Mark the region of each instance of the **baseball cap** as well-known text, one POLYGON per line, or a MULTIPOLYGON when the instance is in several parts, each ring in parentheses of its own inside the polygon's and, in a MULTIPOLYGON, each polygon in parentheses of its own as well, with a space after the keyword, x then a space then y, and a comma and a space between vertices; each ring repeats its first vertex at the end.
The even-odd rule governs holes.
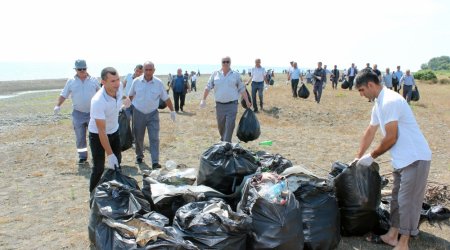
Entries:
POLYGON ((81 59, 79 59, 75 61, 75 68, 73 69, 87 68, 86 61, 81 59))

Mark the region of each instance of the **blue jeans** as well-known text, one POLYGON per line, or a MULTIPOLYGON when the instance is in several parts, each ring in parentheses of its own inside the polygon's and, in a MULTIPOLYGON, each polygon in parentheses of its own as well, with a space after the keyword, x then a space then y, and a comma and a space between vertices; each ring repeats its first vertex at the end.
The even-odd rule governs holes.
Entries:
POLYGON ((316 83, 314 85, 313 92, 315 97, 315 101, 318 103, 320 103, 320 101, 322 93, 323 87, 323 83, 320 81, 316 81, 316 83))
POLYGON ((256 82, 252 81, 252 101, 253 107, 255 111, 258 111, 258 108, 256 100, 256 94, 258 91, 258 93, 260 104, 261 109, 263 109, 263 96, 264 86, 264 82, 256 82))
POLYGON ((88 155, 87 148, 87 143, 86 138, 88 125, 90 118, 90 113, 87 113, 81 112, 77 110, 73 110, 72 115, 72 119, 73 127, 75 132, 76 140, 77 154, 78 152, 79 159, 87 159, 88 155))

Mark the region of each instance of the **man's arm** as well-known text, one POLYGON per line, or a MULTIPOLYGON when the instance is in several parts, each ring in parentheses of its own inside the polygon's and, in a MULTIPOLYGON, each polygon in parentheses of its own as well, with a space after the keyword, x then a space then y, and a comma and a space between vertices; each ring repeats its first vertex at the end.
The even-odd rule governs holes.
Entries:
POLYGON ((398 121, 394 121, 387 123, 385 126, 386 134, 384 138, 382 140, 380 144, 371 154, 371 155, 374 159, 388 151, 397 141, 398 137, 398 121))
POLYGON ((62 105, 66 98, 62 96, 59 96, 57 103, 56 107, 57 105, 58 107, 62 105))
POLYGON ((106 124, 105 120, 99 119, 95 119, 96 124, 98 131, 99 136, 101 144, 105 151, 107 156, 113 154, 112 148, 111 148, 108 137, 106 133, 106 124))
POLYGON ((373 125, 369 125, 365 131, 363 136, 361 139, 360 143, 360 147, 356 158, 358 158, 358 159, 362 157, 373 141, 374 138, 377 130, 378 129, 378 125, 374 126, 373 125))

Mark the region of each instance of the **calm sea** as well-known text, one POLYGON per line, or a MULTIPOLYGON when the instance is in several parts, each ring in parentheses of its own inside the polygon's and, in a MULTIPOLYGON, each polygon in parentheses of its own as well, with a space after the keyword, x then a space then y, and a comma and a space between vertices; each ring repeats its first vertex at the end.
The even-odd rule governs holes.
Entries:
MULTIPOLYGON (((18 62, 0 62, 0 81, 19 80, 51 79, 67 78, 74 75, 73 62, 53 63, 18 62)), ((169 73, 176 74, 176 70, 181 67, 183 71, 199 71, 203 74, 207 74, 219 69, 220 69, 220 65, 197 64, 161 64, 156 66, 156 75, 164 75, 169 73)), ((93 76, 99 76, 102 69, 107 66, 111 66, 116 68, 121 76, 123 76, 134 71, 135 64, 127 63, 98 64, 87 62, 88 72, 93 76)), ((254 66, 232 65, 232 69, 241 72, 245 69, 246 71, 254 66)), ((272 67, 263 65, 266 69, 274 69, 276 73, 280 73, 288 67, 272 67)))

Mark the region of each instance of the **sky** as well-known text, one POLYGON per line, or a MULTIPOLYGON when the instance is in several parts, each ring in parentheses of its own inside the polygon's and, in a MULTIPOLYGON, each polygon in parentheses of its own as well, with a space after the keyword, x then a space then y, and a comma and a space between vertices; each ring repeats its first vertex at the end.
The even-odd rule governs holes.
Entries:
POLYGON ((315 67, 319 60, 331 66, 337 64, 340 69, 348 68, 353 61, 360 69, 368 62, 372 64, 377 63, 380 69, 402 65, 403 69, 417 70, 432 57, 450 54, 450 0, 386 0, 374 1, 352 0, 293 1, 287 0, 265 1, 228 0, 224 1, 206 0, 166 0, 162 1, 116 0, 105 1, 101 0, 15 0, 0 2, 0 21, 2 36, 0 40, 0 62, 71 62, 79 58, 98 63, 141 63, 150 60, 157 64, 220 64, 221 58, 227 55, 231 57, 233 65, 254 65, 254 58, 262 58, 262 65, 288 67, 289 61, 297 61, 300 67, 315 67))

